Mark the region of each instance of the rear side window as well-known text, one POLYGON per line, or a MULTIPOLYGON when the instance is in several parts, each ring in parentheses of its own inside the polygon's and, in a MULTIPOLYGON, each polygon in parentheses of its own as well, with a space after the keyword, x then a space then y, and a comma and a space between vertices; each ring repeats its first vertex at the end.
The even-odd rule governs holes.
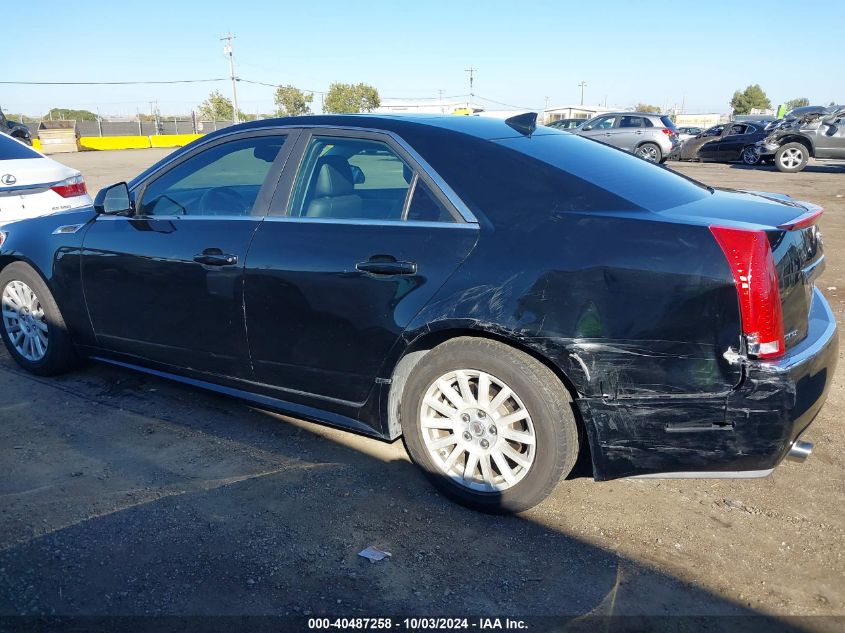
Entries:
POLYGON ((407 220, 412 221, 453 222, 454 218, 446 208, 422 180, 417 179, 408 209, 407 220))
POLYGON ((385 143, 371 140, 342 137, 315 136, 310 141, 297 177, 288 213, 292 217, 379 220, 401 220, 413 174, 411 168, 385 143))
POLYGON ((42 158, 42 156, 22 143, 18 142, 7 135, 0 133, 0 160, 7 160, 30 159, 42 158))
POLYGON ((643 126, 643 118, 636 116, 621 116, 620 121, 619 128, 639 128, 643 126))
POLYGON ((413 146, 473 211, 485 215, 493 221, 530 222, 532 217, 542 221, 559 212, 660 210, 688 203, 710 195, 706 188, 663 168, 638 159, 622 151, 571 134, 552 134, 487 141, 429 130, 409 140, 413 146))
POLYGON ((660 119, 664 126, 669 129, 675 131, 676 131, 676 128, 674 123, 672 120, 669 116, 661 116, 660 119))

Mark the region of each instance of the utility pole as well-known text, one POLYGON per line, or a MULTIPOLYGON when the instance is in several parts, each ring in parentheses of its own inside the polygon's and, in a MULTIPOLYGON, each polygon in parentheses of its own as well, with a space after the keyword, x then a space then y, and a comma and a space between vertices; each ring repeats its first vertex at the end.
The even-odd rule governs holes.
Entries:
POLYGON ((239 123, 238 105, 237 98, 235 69, 233 53, 232 41, 236 37, 230 33, 225 36, 220 38, 221 41, 226 41, 223 51, 229 58, 230 72, 230 76, 232 84, 233 104, 233 123, 239 123))
POLYGON ((478 70, 471 66, 464 71, 470 74, 469 75, 470 99, 468 106, 472 110, 472 105, 474 94, 473 92, 474 74, 478 70))
POLYGON ((584 106, 584 89, 587 85, 585 81, 582 80, 578 85, 581 89, 581 98, 580 105, 584 106))

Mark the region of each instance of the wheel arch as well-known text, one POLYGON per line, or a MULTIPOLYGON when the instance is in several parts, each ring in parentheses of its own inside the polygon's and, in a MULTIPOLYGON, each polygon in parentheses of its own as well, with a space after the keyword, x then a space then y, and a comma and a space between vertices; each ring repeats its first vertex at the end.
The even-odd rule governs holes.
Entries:
POLYGON ((535 359, 546 367, 556 376, 568 393, 573 403, 572 411, 582 436, 588 438, 588 443, 582 445, 581 450, 591 450, 592 434, 587 432, 587 421, 583 418, 581 409, 574 402, 581 397, 573 382, 561 367, 539 351, 518 338, 504 333, 499 333, 465 327, 450 327, 437 330, 430 330, 418 336, 408 343, 389 374, 391 379, 387 407, 387 436, 391 439, 396 439, 402 434, 399 404, 408 378, 425 354, 446 341, 461 337, 479 338, 497 341, 524 353, 535 359))
POLYGON ((793 142, 799 143, 805 146, 809 153, 810 157, 815 158, 815 150, 813 144, 809 139, 804 136, 800 135, 790 135, 783 138, 780 143, 780 147, 793 142))

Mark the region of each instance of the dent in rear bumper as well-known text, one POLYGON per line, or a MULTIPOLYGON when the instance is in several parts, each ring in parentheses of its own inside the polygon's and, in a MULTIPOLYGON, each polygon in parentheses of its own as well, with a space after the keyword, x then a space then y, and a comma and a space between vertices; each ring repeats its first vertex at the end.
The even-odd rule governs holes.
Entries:
POLYGON ((807 338, 788 351, 788 356, 776 362, 745 361, 744 378, 736 388, 728 392, 696 395, 661 395, 625 398, 584 398, 576 401, 587 427, 596 480, 656 473, 763 471, 773 468, 784 458, 791 444, 812 422, 824 403, 838 359, 838 330, 833 314, 820 291, 814 290, 807 338))

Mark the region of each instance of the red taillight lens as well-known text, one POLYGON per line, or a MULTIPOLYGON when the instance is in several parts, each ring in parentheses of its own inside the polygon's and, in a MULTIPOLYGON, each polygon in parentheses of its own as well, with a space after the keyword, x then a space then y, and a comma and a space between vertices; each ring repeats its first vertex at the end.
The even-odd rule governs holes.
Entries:
POLYGON ((81 176, 76 176, 63 181, 50 188, 64 198, 79 196, 87 194, 87 189, 84 180, 81 176))
POLYGON ((663 128, 662 131, 665 134, 669 136, 673 136, 675 133, 674 131, 668 128, 663 128))
POLYGON ((743 332, 745 335, 749 354, 761 359, 769 359, 781 356, 785 350, 784 330, 778 276, 766 231, 759 231, 711 226, 710 229, 723 251, 731 268, 739 299, 743 332))

